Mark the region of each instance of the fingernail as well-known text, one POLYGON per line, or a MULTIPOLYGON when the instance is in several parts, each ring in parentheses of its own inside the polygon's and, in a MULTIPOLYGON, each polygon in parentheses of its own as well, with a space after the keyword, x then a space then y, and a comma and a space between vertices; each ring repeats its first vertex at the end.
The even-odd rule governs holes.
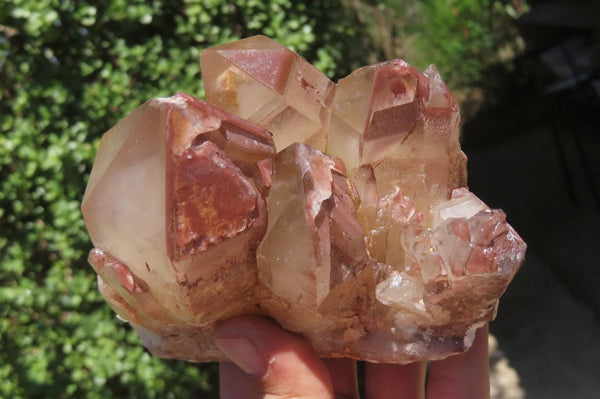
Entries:
POLYGON ((216 338, 215 343, 219 348, 230 360, 247 373, 252 375, 261 376, 266 373, 268 365, 266 360, 261 354, 256 346, 250 339, 242 337, 237 338, 216 338))

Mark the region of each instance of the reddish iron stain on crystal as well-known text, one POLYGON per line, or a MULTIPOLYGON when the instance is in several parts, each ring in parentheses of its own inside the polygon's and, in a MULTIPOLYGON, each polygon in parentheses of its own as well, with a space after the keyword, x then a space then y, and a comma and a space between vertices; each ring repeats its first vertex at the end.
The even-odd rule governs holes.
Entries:
POLYGON ((104 135, 81 206, 94 246, 88 259, 98 274, 99 289, 109 304, 138 331, 145 345, 154 355, 200 362, 225 359, 210 338, 214 322, 241 314, 264 314, 278 321, 283 327, 302 335, 323 356, 343 356, 378 362, 405 363, 426 359, 440 359, 466 350, 471 345, 475 329, 495 317, 498 300, 523 261, 526 246, 500 210, 492 210, 466 188, 466 159, 458 143, 459 107, 433 65, 422 74, 400 59, 358 69, 335 85, 297 55, 272 40, 259 36, 206 50, 201 60, 209 104, 184 94, 148 101, 104 135))
POLYGON ((321 150, 325 150, 332 103, 335 93, 335 84, 308 62, 284 46, 264 36, 255 36, 246 39, 206 49, 202 54, 202 69, 207 101, 265 128, 273 134, 276 147, 279 152, 296 142, 303 142, 321 150))
POLYGON ((175 179, 176 224, 178 257, 186 256, 206 249, 236 235, 252 226, 254 218, 258 217, 257 201, 262 197, 250 178, 246 177, 226 156, 214 143, 207 141, 184 152, 180 158, 174 161, 176 172, 175 179))

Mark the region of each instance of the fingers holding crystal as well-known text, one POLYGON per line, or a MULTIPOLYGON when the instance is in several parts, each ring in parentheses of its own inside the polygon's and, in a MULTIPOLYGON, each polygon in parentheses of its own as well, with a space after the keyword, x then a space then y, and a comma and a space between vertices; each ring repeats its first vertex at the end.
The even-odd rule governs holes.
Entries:
POLYGON ((217 324, 213 335, 218 346, 237 367, 245 372, 245 375, 229 365, 221 366, 226 375, 221 376, 222 388, 222 397, 227 398, 300 398, 312 398, 335 399, 331 378, 325 365, 317 355, 304 340, 280 328, 270 321, 256 317, 240 316, 217 324), (234 388, 229 385, 240 383, 244 386, 234 388))

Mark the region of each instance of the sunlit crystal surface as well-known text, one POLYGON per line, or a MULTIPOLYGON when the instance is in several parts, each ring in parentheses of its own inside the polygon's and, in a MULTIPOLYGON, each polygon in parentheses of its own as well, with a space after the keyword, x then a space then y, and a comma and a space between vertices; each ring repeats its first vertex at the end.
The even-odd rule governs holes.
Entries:
POLYGON ((94 246, 88 260, 97 272, 100 291, 119 316, 135 328, 147 348, 157 356, 198 361, 225 360, 210 337, 215 322, 239 314, 265 314, 285 328, 303 336, 321 356, 343 356, 377 362, 404 363, 426 359, 440 359, 470 348, 475 329, 495 317, 499 298, 522 263, 526 247, 501 210, 491 209, 466 188, 466 159, 458 143, 459 108, 434 65, 421 73, 400 59, 358 69, 335 85, 284 46, 260 35, 206 50, 202 57, 204 83, 210 105, 185 94, 148 101, 104 135, 81 206, 94 246))
POLYGON ((399 186, 406 195, 414 199, 418 210, 428 213, 431 205, 449 198, 451 191, 466 184, 466 159, 458 144, 459 109, 435 67, 430 67, 422 74, 402 60, 395 60, 361 68, 339 81, 329 135, 328 153, 342 158, 351 175, 360 165, 371 165, 375 174, 378 193, 382 195, 392 194, 399 186))
POLYGON ((308 144, 320 150, 325 150, 332 103, 335 92, 335 84, 309 63, 284 46, 264 36, 255 36, 250 38, 206 49, 202 54, 202 71, 207 101, 267 129, 273 134, 277 152, 296 142, 308 144))
POLYGON ((318 319, 319 310, 330 293, 347 280, 353 278, 365 265, 368 260, 362 229, 355 217, 355 210, 344 168, 340 161, 306 145, 294 144, 276 155, 273 165, 273 183, 269 195, 268 208, 269 222, 267 231, 257 251, 259 282, 269 291, 262 295, 264 309, 276 319, 287 320, 290 313, 295 316, 293 321, 284 322, 295 329, 304 330, 318 319), (290 245, 290 237, 294 237, 294 245, 290 245))
MULTIPOLYGON (((102 279, 101 292, 122 317, 135 325, 160 326, 160 330, 177 337, 180 329, 199 328, 217 319, 248 311, 252 306, 253 289, 256 278, 256 260, 254 251, 266 228, 266 205, 261 193, 260 180, 271 171, 260 171, 259 163, 272 157, 274 150, 271 135, 263 129, 185 94, 179 94, 173 97, 151 100, 136 110, 107 133, 103 138, 81 207, 95 248, 90 255, 90 261, 102 279)), ((187 360, 196 357, 179 349, 168 349, 187 360)))

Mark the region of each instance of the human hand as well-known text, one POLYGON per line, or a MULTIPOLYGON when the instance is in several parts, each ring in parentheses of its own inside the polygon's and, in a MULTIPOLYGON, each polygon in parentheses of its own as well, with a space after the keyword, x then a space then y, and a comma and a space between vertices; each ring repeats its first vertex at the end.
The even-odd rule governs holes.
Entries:
MULTIPOLYGON (((232 361, 220 363, 220 387, 222 399, 256 399, 260 398, 279 399, 287 398, 306 399, 359 399, 357 379, 356 362, 350 359, 321 359, 309 345, 299 337, 282 329, 266 319, 252 316, 239 316, 218 324, 214 333, 215 341, 219 347, 232 361)), ((431 363, 425 386, 426 362, 401 365, 366 363, 364 387, 366 399, 387 399, 396 398, 419 399, 476 399, 489 398, 488 325, 478 330, 472 347, 468 352, 431 363)))

